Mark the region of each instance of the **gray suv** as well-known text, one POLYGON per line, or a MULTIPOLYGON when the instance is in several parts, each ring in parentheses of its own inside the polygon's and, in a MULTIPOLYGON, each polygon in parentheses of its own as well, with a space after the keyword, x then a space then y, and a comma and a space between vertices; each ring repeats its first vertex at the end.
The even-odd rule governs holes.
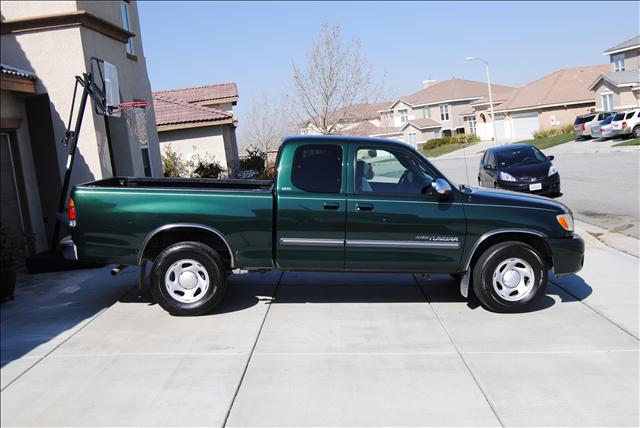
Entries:
POLYGON ((591 127, 599 123, 608 117, 616 113, 608 112, 602 112, 600 113, 591 113, 577 116, 574 122, 574 133, 576 138, 585 137, 591 137, 591 127))

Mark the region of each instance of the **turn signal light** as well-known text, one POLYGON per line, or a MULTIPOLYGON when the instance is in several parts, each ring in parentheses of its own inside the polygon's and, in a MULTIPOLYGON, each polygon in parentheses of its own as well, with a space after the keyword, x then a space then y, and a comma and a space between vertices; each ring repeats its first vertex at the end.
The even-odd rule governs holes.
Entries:
POLYGON ((564 214, 560 215, 556 216, 557 221, 564 230, 572 232, 574 229, 574 222, 572 217, 571 214, 564 214))
POLYGON ((71 197, 68 202, 67 209, 67 216, 70 223, 76 221, 76 211, 74 201, 71 197))

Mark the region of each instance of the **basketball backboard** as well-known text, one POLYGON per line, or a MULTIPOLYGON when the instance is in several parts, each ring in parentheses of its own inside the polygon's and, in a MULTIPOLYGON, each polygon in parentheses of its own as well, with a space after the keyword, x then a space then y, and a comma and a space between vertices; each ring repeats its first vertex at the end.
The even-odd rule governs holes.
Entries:
POLYGON ((97 97, 92 97, 95 104, 95 109, 97 113, 105 115, 119 117, 120 111, 111 108, 120 104, 120 99, 118 75, 116 66, 106 61, 96 58, 92 58, 91 66, 93 78, 93 90, 97 97))

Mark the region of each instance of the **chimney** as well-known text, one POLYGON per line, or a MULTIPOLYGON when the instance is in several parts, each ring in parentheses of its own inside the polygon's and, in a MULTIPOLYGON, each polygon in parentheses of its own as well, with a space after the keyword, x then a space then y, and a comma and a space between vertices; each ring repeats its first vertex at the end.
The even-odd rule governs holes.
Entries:
POLYGON ((428 79, 422 81, 422 85, 423 89, 431 86, 436 83, 436 80, 428 79))

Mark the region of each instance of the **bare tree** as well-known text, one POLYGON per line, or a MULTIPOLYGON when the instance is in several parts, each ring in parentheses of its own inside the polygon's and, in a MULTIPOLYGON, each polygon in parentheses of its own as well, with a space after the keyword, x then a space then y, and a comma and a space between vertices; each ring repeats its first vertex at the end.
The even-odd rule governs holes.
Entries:
POLYGON ((293 87, 288 96, 297 116, 298 124, 311 124, 319 134, 334 134, 358 120, 354 106, 377 102, 382 92, 382 82, 376 81, 370 64, 362 52, 361 43, 357 38, 345 43, 342 38, 340 25, 331 26, 323 22, 319 39, 314 42, 307 54, 306 62, 302 68, 293 63, 293 87))
POLYGON ((264 94, 259 98, 252 99, 250 110, 242 126, 244 145, 256 148, 265 153, 271 153, 279 147, 282 138, 288 134, 290 130, 290 116, 282 100, 277 100, 264 94))

